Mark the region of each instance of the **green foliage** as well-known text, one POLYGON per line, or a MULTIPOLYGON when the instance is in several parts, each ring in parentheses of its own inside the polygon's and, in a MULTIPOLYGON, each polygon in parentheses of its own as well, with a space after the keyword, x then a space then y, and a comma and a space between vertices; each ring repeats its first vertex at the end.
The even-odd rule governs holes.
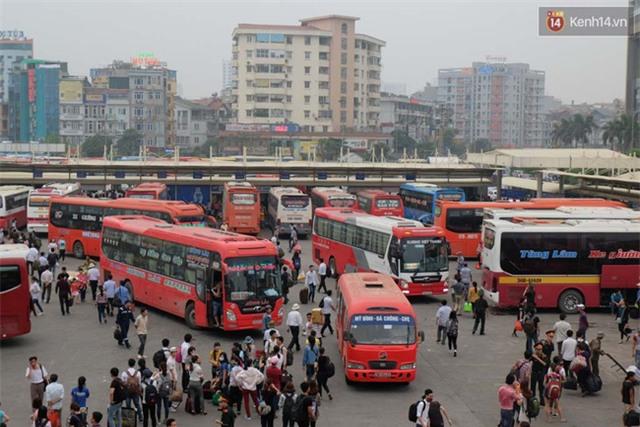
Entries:
POLYGON ((190 150, 185 150, 188 151, 184 154, 190 154, 196 157, 209 157, 210 153, 210 147, 214 147, 212 151, 214 156, 218 155, 220 148, 221 144, 219 139, 215 138, 208 138, 203 144, 197 146, 190 150))
POLYGON ((137 130, 133 129, 127 129, 118 140, 116 143, 116 147, 118 156, 136 156, 140 154, 140 146, 142 143, 142 135, 137 130))
POLYGON ((575 144, 581 143, 583 147, 588 143, 588 137, 597 127, 595 124, 591 115, 586 116, 586 117, 581 114, 575 114, 574 116, 568 119, 563 119, 559 122, 554 123, 552 133, 551 133, 553 145, 557 147, 560 146, 571 147, 575 144))
POLYGON ((480 138, 478 139, 477 139, 472 143, 470 151, 475 153, 491 151, 493 147, 489 139, 485 138, 480 138))
POLYGON ((342 145, 342 140, 338 139, 331 138, 320 140, 317 149, 317 154, 318 158, 327 161, 335 161, 339 159, 340 153, 340 149, 342 145))
POLYGON ((84 142, 81 147, 81 152, 82 156, 87 157, 102 157, 104 154, 104 147, 106 146, 108 151, 112 143, 111 138, 103 135, 95 135, 88 138, 84 142))
POLYGON ((604 125, 602 138, 605 145, 610 144, 612 148, 622 152, 630 152, 633 150, 638 150, 636 146, 640 140, 640 124, 636 121, 632 119, 629 115, 624 114, 610 121, 604 125))

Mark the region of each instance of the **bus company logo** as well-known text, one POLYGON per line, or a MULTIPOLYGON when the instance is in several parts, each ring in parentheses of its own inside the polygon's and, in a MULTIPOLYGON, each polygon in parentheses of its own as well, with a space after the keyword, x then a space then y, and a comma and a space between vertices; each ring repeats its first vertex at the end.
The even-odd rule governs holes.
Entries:
POLYGON ((380 352, 379 355, 379 359, 382 360, 386 360, 388 358, 388 354, 385 352, 380 352))
POLYGON ((564 12, 560 10, 548 10, 546 18, 546 27, 550 32, 558 33, 562 31, 565 27, 565 23, 564 12))
POLYGON ((59 210, 54 212, 54 218, 60 220, 58 219, 62 219, 63 215, 63 212, 59 210))

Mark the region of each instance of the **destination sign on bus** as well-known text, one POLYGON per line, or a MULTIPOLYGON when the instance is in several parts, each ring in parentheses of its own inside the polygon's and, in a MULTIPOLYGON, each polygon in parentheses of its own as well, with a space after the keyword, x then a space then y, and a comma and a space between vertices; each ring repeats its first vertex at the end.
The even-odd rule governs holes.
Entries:
POLYGON ((376 207, 381 209, 388 208, 398 208, 400 204, 400 201, 396 199, 378 199, 376 202, 376 207))
POLYGON ((404 324, 413 323, 413 320, 411 316, 395 315, 390 315, 386 314, 384 315, 357 315, 353 316, 352 320, 352 324, 357 323, 367 324, 368 323, 397 323, 404 324))
POLYGON ((286 208, 296 208, 300 209, 305 208, 309 205, 309 198, 306 196, 285 196, 287 195, 281 197, 282 205, 286 208))
POLYGON ((233 193, 231 196, 231 202, 235 205, 253 205, 255 202, 255 195, 251 193, 233 193))
POLYGON ((438 199, 440 200, 455 201, 459 201, 463 198, 462 194, 458 193, 438 193, 438 199))

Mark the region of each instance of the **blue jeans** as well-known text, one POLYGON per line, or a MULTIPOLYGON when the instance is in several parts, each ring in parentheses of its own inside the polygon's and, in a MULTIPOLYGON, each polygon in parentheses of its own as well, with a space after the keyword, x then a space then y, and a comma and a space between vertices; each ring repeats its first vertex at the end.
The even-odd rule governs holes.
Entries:
POLYGON ((514 413, 513 409, 501 409, 500 412, 500 422, 499 427, 513 427, 514 419, 514 413))
POLYGON ((107 411, 107 427, 122 427, 122 402, 118 403, 109 405, 107 411), (115 423, 114 421, 115 418, 115 423))
POLYGON ((533 334, 533 335, 526 334, 526 350, 531 351, 533 351, 533 347, 537 341, 537 334, 533 334))
POLYGON ((99 323, 102 323, 104 319, 105 323, 106 321, 106 312, 105 314, 106 308, 106 304, 101 303, 97 305, 98 315, 99 323))
POLYGON ((141 423, 143 420, 143 414, 140 399, 141 401, 140 396, 135 395, 133 396, 128 396, 126 399, 126 407, 131 408, 132 406, 132 401, 136 409, 137 415, 141 423))
POLYGON ((314 302, 315 294, 315 285, 311 284, 308 286, 309 290, 309 300, 310 302, 314 302))
POLYGON ((170 401, 169 396, 164 397, 160 396, 159 396, 157 405, 156 406, 157 414, 157 418, 158 420, 162 419, 166 419, 165 420, 169 418, 169 413, 170 401), (161 410, 164 405, 164 418, 161 417, 161 410))

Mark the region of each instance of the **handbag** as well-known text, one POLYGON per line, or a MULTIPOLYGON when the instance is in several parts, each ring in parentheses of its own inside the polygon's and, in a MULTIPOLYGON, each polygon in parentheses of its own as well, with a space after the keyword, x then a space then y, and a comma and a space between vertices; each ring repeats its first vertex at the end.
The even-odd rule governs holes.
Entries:
POLYGON ((171 394, 169 398, 170 401, 173 402, 182 402, 183 398, 183 393, 181 389, 180 388, 176 388, 171 394))
POLYGON ((118 324, 114 330, 113 335, 114 339, 118 341, 121 341, 122 339, 122 332, 118 324))
POLYGON ((516 320, 514 325, 514 329, 519 332, 523 331, 523 329, 522 322, 520 320, 516 320))
POLYGON ((471 302, 465 302, 463 307, 463 311, 467 313, 473 312, 472 311, 472 306, 471 302))

